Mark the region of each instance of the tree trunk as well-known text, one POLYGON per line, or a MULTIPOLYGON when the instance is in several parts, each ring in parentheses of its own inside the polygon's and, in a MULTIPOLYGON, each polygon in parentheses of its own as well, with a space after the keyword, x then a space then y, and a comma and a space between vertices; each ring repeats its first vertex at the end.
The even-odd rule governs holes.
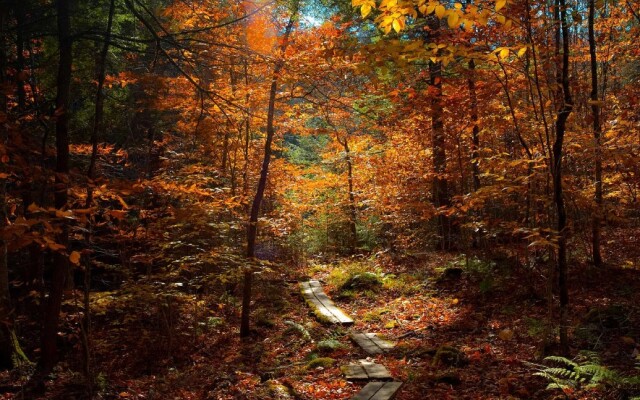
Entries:
MULTIPOLYGON (((93 202, 93 187, 96 176, 96 166, 99 135, 103 133, 104 97, 103 89, 104 85, 106 70, 106 64, 111 37, 113 18, 115 11, 115 0, 111 0, 110 3, 107 24, 103 46, 97 61, 97 84, 93 126, 92 128, 91 139, 92 149, 89 167, 87 173, 88 182, 87 187, 87 195, 85 203, 85 208, 90 208, 93 202)), ((91 264, 90 260, 85 260, 84 289, 84 297, 83 301, 84 313, 81 328, 81 336, 83 347, 83 371, 91 393, 93 390, 93 376, 91 358, 91 323, 90 300, 91 270, 91 264)), ((89 246, 92 240, 91 234, 92 230, 91 221, 88 219, 86 223, 85 240, 86 245, 89 246)))
POLYGON ((472 130, 472 149, 471 153, 472 161, 472 175, 474 192, 480 189, 479 148, 480 144, 479 139, 478 106, 475 79, 476 81, 475 63, 473 59, 469 61, 468 66, 470 71, 470 75, 468 79, 468 84, 471 109, 471 120, 473 125, 472 130))
POLYGON ((349 243, 351 254, 355 253, 356 248, 358 244, 357 241, 357 209, 355 200, 353 180, 353 168, 350 150, 348 143, 348 138, 346 135, 343 141, 338 140, 342 145, 345 151, 345 159, 347 166, 347 175, 349 195, 349 208, 350 216, 349 220, 350 236, 350 243, 349 243))
POLYGON ((443 121, 442 86, 442 62, 429 62, 430 79, 430 83, 435 90, 431 98, 432 138, 432 145, 433 167, 435 175, 432 188, 434 205, 437 210, 438 230, 440 242, 439 247, 444 250, 449 250, 452 244, 451 231, 451 222, 449 217, 443 213, 441 208, 450 206, 450 201, 448 191, 448 183, 446 175, 446 140, 443 121))
MULTIPOLYGON (((281 59, 276 62, 273 72, 269 95, 269 99, 266 130, 267 134, 261 171, 256 193, 254 198, 252 204, 247 235, 247 256, 250 260, 255 257, 255 248, 257 233, 257 228, 259 213, 266 186, 272 150, 272 143, 275 131, 274 127, 275 105, 278 83, 278 79, 280 72, 284 65, 284 60, 281 59)), ((246 267, 244 274, 240 337, 247 337, 250 332, 250 311, 253 271, 251 267, 246 267)), ((296 1, 293 7, 292 13, 285 30, 281 44, 278 50, 283 58, 289 43, 289 39, 294 23, 297 18, 299 3, 296 1)))
POLYGON ((596 210, 593 215, 592 226, 592 256, 593 262, 596 267, 601 267, 603 263, 601 252, 601 214, 603 210, 602 160, 601 147, 601 135, 600 110, 598 99, 598 82, 597 59, 594 27, 595 9, 595 0, 589 0, 588 29, 591 77, 591 100, 592 104, 594 144, 595 154, 595 196, 596 210))
POLYGON ((16 17, 16 21, 17 25, 16 30, 16 85, 18 101, 18 108, 19 112, 24 112, 26 100, 26 95, 24 86, 26 78, 24 71, 25 67, 24 48, 25 41, 24 34, 25 16, 24 5, 22 1, 16 1, 14 5, 14 10, 16 17))
MULTIPOLYGON (((4 240, 0 240, 0 370, 10 369, 29 361, 21 348, 15 333, 13 311, 9 288, 9 269, 7 257, 7 244, 4 240)), ((7 218, 6 201, 6 178, 0 178, 0 232, 6 225, 7 218)), ((6 139, 4 133, 0 138, 3 143, 6 139)))
MULTIPOLYGON (((7 84, 8 52, 8 45, 5 39, 7 35, 8 11, 9 13, 8 7, 0 7, 0 84, 7 84)), ((3 89, 0 93, 0 113, 7 113, 8 97, 3 89)))
MULTIPOLYGON (((67 207, 69 170, 68 108, 70 93, 72 58, 72 40, 70 32, 70 0, 58 0, 56 5, 59 49, 59 61, 57 78, 56 115, 56 145, 57 155, 56 159, 55 190, 54 202, 56 208, 61 210, 67 207)), ((41 355, 38 367, 41 378, 50 373, 57 361, 57 347, 56 343, 61 305, 68 268, 68 255, 57 251, 54 255, 54 262, 51 280, 51 286, 45 312, 42 334, 41 355)), ((57 242, 67 247, 69 230, 65 222, 61 222, 61 233, 57 235, 57 242)))
POLYGON ((566 9, 565 0, 557 0, 556 6, 560 11, 560 24, 562 49, 559 82, 563 103, 557 116, 555 126, 556 136, 553 148, 554 161, 553 168, 553 178, 554 198, 557 214, 558 247, 557 262, 558 279, 560 295, 560 345, 562 353, 566 356, 569 352, 568 329, 568 297, 567 268, 567 218, 563 194, 562 171, 563 144, 566 128, 566 123, 573 108, 573 103, 570 91, 569 78, 569 30, 566 19, 566 9))

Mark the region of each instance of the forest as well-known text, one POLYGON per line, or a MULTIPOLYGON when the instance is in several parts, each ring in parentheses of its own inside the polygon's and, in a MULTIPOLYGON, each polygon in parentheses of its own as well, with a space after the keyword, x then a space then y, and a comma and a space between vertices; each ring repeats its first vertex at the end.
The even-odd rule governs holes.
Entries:
POLYGON ((171 0, 1 0, 0 5, 0 393, 3 399, 399 399, 640 399, 640 45, 640 0, 171 0))

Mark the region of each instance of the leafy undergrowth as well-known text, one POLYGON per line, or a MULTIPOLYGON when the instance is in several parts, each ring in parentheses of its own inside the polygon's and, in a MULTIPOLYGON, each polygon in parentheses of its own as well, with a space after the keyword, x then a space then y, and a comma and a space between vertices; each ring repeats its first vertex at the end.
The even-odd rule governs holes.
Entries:
MULTIPOLYGON (((355 320, 354 330, 377 333, 397 343, 393 351, 373 358, 387 367, 395 379, 405 383, 397 399, 553 399, 562 392, 545 389, 548 382, 535 374, 538 370, 530 362, 540 363, 548 309, 540 270, 518 266, 514 259, 487 262, 477 258, 434 253, 394 260, 385 254, 314 264, 296 271, 277 264, 264 265, 256 280, 252 336, 241 341, 238 334, 240 308, 239 287, 233 284, 233 271, 239 271, 243 260, 231 254, 206 252, 221 224, 198 226, 198 235, 191 235, 193 227, 176 224, 176 215, 163 217, 164 229, 154 228, 161 236, 140 235, 135 248, 146 249, 152 260, 135 259, 146 266, 110 290, 92 293, 93 332, 92 336, 96 399, 351 399, 365 384, 361 382, 350 382, 341 377, 340 366, 367 356, 348 338, 348 328, 323 324, 316 319, 299 295, 298 281, 309 276, 323 281, 328 295, 355 320)), ((579 267, 571 274, 571 323, 575 355, 580 350, 596 350, 603 364, 624 374, 633 374, 638 353, 640 296, 636 289, 640 283, 640 272, 632 269, 595 270, 579 267)), ((50 381, 46 398, 58 399, 87 398, 86 389, 78 372, 80 343, 73 327, 80 318, 78 299, 66 301, 65 358, 50 381)), ((585 399, 622 398, 635 392, 610 386, 590 387, 565 387, 568 398, 585 399)), ((191 215, 207 212, 191 210, 191 215)))

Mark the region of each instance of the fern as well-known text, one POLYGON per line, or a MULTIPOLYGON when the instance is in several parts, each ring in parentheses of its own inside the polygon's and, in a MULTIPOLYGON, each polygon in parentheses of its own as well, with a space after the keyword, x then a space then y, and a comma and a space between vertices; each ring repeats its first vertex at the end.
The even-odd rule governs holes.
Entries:
MULTIPOLYGON (((573 360, 559 356, 549 356, 544 359, 547 365, 530 364, 539 370, 532 375, 541 377, 549 382, 547 386, 547 390, 561 390, 586 388, 587 389, 601 388, 614 389, 627 392, 632 391, 637 391, 640 387, 640 376, 624 376, 617 372, 602 365, 599 357, 595 352, 583 351, 573 360)), ((640 400, 640 397, 633 397, 634 400, 640 400)))

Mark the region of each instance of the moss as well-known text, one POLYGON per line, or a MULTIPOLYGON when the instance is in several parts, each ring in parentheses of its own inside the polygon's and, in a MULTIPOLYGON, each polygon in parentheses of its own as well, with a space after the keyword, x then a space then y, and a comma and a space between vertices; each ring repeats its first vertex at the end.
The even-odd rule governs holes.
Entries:
POLYGON ((277 381, 278 380, 271 379, 266 382, 269 394, 272 399, 292 399, 292 394, 290 389, 277 381))
POLYGON ((344 345, 338 341, 334 339, 327 339, 321 341, 317 343, 316 347, 319 352, 324 353, 330 353, 336 350, 344 348, 344 345))
POLYGON ((382 282, 381 278, 377 274, 370 272, 363 272, 356 274, 350 275, 346 281, 341 285, 340 289, 341 291, 348 290, 375 290, 382 286, 382 282))
POLYGON ((468 359, 465 354, 461 351, 453 347, 447 346, 440 346, 437 350, 434 356, 432 364, 433 366, 440 364, 458 367, 466 365, 468 363, 468 359))
POLYGON ((321 358, 316 358, 312 360, 307 364, 307 368, 310 369, 315 369, 320 367, 325 368, 331 367, 335 364, 336 360, 332 358, 328 357, 319 357, 321 358))
POLYGON ((284 324, 289 326, 288 327, 285 331, 285 335, 297 334, 306 340, 311 340, 311 336, 307 329, 303 326, 295 322, 291 321, 284 321, 284 324))

